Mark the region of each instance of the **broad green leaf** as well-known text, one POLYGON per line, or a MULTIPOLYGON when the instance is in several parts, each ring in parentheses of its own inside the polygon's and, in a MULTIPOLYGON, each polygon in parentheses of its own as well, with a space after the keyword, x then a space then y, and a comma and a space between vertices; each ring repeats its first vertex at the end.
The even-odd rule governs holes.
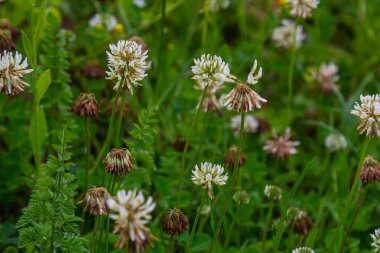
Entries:
POLYGON ((36 112, 36 115, 33 116, 29 129, 29 137, 32 144, 34 154, 35 153, 37 152, 36 148, 37 148, 39 149, 46 138, 47 132, 47 125, 44 110, 42 106, 39 106, 36 112), (38 142, 38 147, 37 146, 37 140, 38 142))
POLYGON ((35 66, 34 65, 33 51, 33 47, 30 39, 27 34, 23 31, 22 32, 22 43, 26 54, 29 60, 28 62, 29 62, 34 70, 37 67, 35 66))
POLYGON ((36 96, 37 104, 39 104, 39 103, 43 97, 49 87, 51 83, 51 72, 49 68, 48 70, 47 70, 41 74, 38 80, 35 89, 36 87, 36 96))

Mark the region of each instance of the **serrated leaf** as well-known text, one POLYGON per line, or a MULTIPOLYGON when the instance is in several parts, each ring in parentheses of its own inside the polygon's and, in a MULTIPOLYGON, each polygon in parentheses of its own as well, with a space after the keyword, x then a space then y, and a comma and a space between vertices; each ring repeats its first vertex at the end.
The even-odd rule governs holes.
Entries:
POLYGON ((41 74, 37 82, 36 87, 36 97, 37 103, 38 105, 40 101, 43 97, 49 87, 51 83, 51 73, 49 68, 48 70, 47 70, 41 74))

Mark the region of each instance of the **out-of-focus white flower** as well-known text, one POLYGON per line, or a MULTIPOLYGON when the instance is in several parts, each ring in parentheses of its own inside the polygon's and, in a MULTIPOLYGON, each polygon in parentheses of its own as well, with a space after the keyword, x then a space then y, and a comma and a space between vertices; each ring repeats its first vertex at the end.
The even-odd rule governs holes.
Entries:
POLYGON ((264 191, 265 196, 271 200, 277 200, 275 201, 281 200, 282 196, 282 191, 280 187, 272 185, 266 185, 264 191))
POLYGON ((14 95, 19 93, 24 90, 25 86, 29 86, 29 84, 22 80, 23 76, 24 75, 32 72, 32 69, 27 69, 28 65, 26 56, 23 62, 22 59, 22 55, 16 51, 14 56, 12 52, 5 51, 1 54, 0 52, 0 92, 6 95, 14 95))
POLYGON ((204 215, 208 215, 210 213, 211 207, 210 205, 203 205, 202 209, 200 211, 201 214, 204 215))
POLYGON ((262 76, 262 68, 260 67, 256 75, 257 65, 257 60, 255 60, 253 67, 250 72, 247 79, 246 83, 238 83, 232 91, 226 96, 226 100, 224 104, 228 109, 232 109, 238 112, 245 112, 252 111, 256 108, 261 108, 261 103, 268 101, 263 98, 248 85, 255 85, 262 76))
POLYGON ((133 4, 138 7, 140 8, 144 8, 146 5, 146 4, 145 0, 133 0, 133 4))
MULTIPOLYGON (((244 132, 247 133, 255 133, 258 131, 259 123, 259 122, 254 116, 250 115, 245 115, 244 122, 244 132)), ((238 134, 240 127, 241 119, 241 115, 237 115, 231 118, 231 123, 230 125, 232 129, 235 134, 238 134)))
POLYGON ((284 159, 289 157, 292 155, 297 153, 297 149, 295 148, 301 143, 298 141, 290 141, 291 133, 290 128, 287 128, 283 136, 278 136, 276 131, 274 129, 272 133, 274 139, 266 141, 266 143, 263 149, 269 153, 273 156, 279 159, 284 159))
POLYGON ((209 11, 215 12, 220 10, 221 9, 227 9, 230 4, 230 0, 205 0, 209 11))
POLYGON ((91 27, 100 28, 104 26, 108 31, 112 31, 115 27, 117 23, 117 20, 115 16, 111 14, 107 13, 97 13, 89 20, 89 24, 91 27))
POLYGON ((191 67, 193 75, 192 79, 194 79, 201 83, 203 83, 206 85, 220 85, 226 82, 235 82, 236 77, 230 74, 230 70, 228 64, 223 61, 221 57, 215 55, 211 55, 207 54, 208 55, 203 55, 198 59, 194 59, 194 65, 191 67))
POLYGON ((316 9, 319 3, 319 0, 288 0, 290 5, 292 6, 291 14, 294 16, 298 16, 304 18, 311 16, 311 13, 313 9, 316 9))
POLYGON ((347 142, 346 138, 342 135, 334 133, 332 133, 325 138, 325 145, 327 149, 331 152, 333 152, 341 149, 345 149, 347 146, 347 142))
POLYGON ((275 42, 276 46, 284 48, 292 48, 294 44, 295 48, 299 48, 302 42, 305 38, 305 35, 304 35, 302 26, 300 25, 295 26, 294 22, 290 20, 282 20, 282 26, 278 27, 275 28, 273 32, 271 37, 274 42, 275 42))
POLYGON ((113 232, 116 233, 120 233, 120 238, 117 244, 118 248, 123 248, 128 239, 132 242, 136 249, 140 250, 146 246, 147 242, 151 240, 153 236, 150 233, 150 229, 145 225, 152 219, 151 214, 155 208, 155 203, 150 195, 146 200, 142 193, 135 190, 126 192, 125 190, 120 190, 117 194, 116 199, 110 198, 107 201, 108 208, 114 212, 110 216, 116 223, 113 232))
POLYGON ((360 122, 357 129, 360 134, 365 133, 369 137, 380 137, 380 95, 378 94, 376 95, 367 95, 365 96, 361 95, 360 98, 361 104, 356 103, 353 110, 350 112, 360 118, 360 122))
POLYGON ((109 71, 106 72, 108 76, 105 78, 110 79, 116 79, 118 80, 114 88, 116 91, 119 87, 119 85, 126 85, 133 95, 132 85, 136 87, 142 84, 138 82, 148 75, 144 72, 148 69, 148 65, 146 61, 148 51, 143 51, 142 46, 137 44, 135 41, 123 40, 119 40, 117 44, 112 44, 109 46, 110 52, 107 51, 108 59, 108 65, 109 71))
MULTIPOLYGON (((222 90, 222 85, 214 85, 210 87, 208 87, 202 106, 202 111, 207 112, 213 111, 215 112, 219 112, 220 110, 220 105, 219 101, 216 96, 216 94, 221 88, 222 90)), ((198 90, 204 91, 205 87, 205 83, 198 82, 198 85, 194 87, 198 90)), ((199 104, 198 103, 197 108, 199 107, 199 104)))
POLYGON ((338 71, 338 67, 336 64, 332 63, 322 63, 317 72, 312 73, 312 75, 316 81, 320 84, 321 88, 322 91, 328 93, 332 92, 333 90, 338 88, 338 86, 336 83, 339 79, 338 71))
POLYGON ((204 188, 208 190, 208 194, 211 199, 213 199, 213 191, 212 184, 221 185, 225 185, 227 181, 228 178, 227 173, 223 175, 224 169, 221 165, 215 165, 208 162, 204 162, 203 164, 202 162, 199 168, 197 164, 192 172, 192 180, 194 184, 198 185, 202 185, 203 187, 204 188))
POLYGON ((297 248, 292 251, 292 253, 314 253, 316 252, 312 249, 308 247, 299 247, 301 248, 297 248))
POLYGON ((239 204, 239 205, 243 204, 247 204, 251 201, 250 200, 249 196, 247 192, 243 190, 244 191, 237 191, 233 196, 233 200, 239 204))
POLYGON ((374 252, 380 252, 380 228, 379 228, 377 229, 376 229, 374 234, 371 234, 371 236, 373 240, 372 244, 371 245, 373 248, 374 246, 374 252))

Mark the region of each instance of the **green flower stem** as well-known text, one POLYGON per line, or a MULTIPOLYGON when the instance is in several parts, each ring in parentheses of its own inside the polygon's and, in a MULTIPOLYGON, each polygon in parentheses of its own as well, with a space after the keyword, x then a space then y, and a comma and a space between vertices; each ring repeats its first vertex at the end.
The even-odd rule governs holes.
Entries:
POLYGON ((288 87, 288 102, 287 106, 288 112, 288 117, 290 117, 291 109, 291 108, 293 104, 293 80, 294 68, 296 56, 296 32, 298 23, 298 19, 296 19, 294 23, 294 27, 295 31, 293 35, 293 41, 292 46, 291 57, 288 72, 288 79, 287 83, 288 87))
POLYGON ((121 104, 119 110, 118 119, 117 119, 115 141, 115 147, 119 148, 120 144, 120 140, 122 137, 120 133, 121 131, 122 121, 123 117, 124 107, 126 102, 127 92, 128 91, 124 90, 122 95, 122 99, 121 104))
POLYGON ((267 237, 267 235, 269 231, 270 225, 272 221, 273 216, 274 200, 271 200, 269 209, 266 221, 266 223, 263 235, 261 251, 263 253, 265 253, 265 249, 267 237))
POLYGON ((368 185, 365 185, 361 195, 358 202, 358 207, 355 212, 353 218, 352 218, 348 228, 346 231, 343 241, 340 247, 339 253, 342 253, 345 245, 350 235, 354 224, 364 204, 368 189, 368 185))
MULTIPOLYGON (((232 221, 229 227, 228 228, 227 233, 224 244, 224 248, 228 248, 226 247, 228 246, 230 242, 231 236, 234 230, 233 229, 234 226, 236 222, 236 218, 234 215, 232 218, 232 221)), ((240 206, 240 204, 237 209, 234 213, 237 213, 240 206)))
MULTIPOLYGON (((106 219, 106 223, 105 244, 106 249, 105 252, 108 253, 108 246, 109 232, 110 222, 109 211, 108 211, 106 219)), ((110 193, 113 197, 114 193, 114 191, 116 180, 116 175, 114 175, 110 178, 110 182, 112 179, 111 185, 109 189, 110 189, 110 193)))
POLYGON ((207 45, 207 40, 208 28, 209 10, 208 5, 208 1, 204 1, 204 8, 203 6, 204 16, 202 30, 202 48, 207 45))
POLYGON ((168 253, 174 253, 175 247, 175 240, 176 242, 175 237, 175 235, 171 235, 168 248, 168 253))
POLYGON ((191 125, 186 141, 184 149, 182 155, 180 169, 179 188, 177 196, 177 199, 176 206, 179 207, 180 203, 183 185, 183 181, 184 175, 185 166, 186 158, 190 142, 191 142, 192 134, 195 126, 198 120, 206 94, 208 87, 208 85, 206 85, 203 92, 200 103, 199 102, 198 108, 191 125))
POLYGON ((333 245, 337 238, 341 229, 345 222, 347 217, 348 211, 352 204, 352 203, 359 181, 360 172, 362 167, 365 155, 366 155, 369 143, 369 138, 366 138, 362 151, 359 163, 357 169, 353 185, 352 186, 349 194, 345 202, 346 203, 344 208, 340 216, 340 220, 337 228, 330 244, 328 248, 327 252, 332 252, 333 245))
POLYGON ((93 229, 91 243, 91 249, 90 253, 94 253, 95 248, 95 244, 98 231, 98 228, 99 216, 96 216, 95 219, 94 227, 93 229))
POLYGON ((187 244, 186 251, 188 253, 190 252, 190 248, 191 248, 194 236, 199 219, 200 215, 201 212, 208 194, 207 195, 208 190, 206 189, 204 192, 201 202, 201 203, 197 211, 197 212, 192 228, 190 236, 187 244))
POLYGON ((86 156, 85 175, 85 193, 88 189, 89 185, 89 165, 91 144, 90 143, 89 124, 89 120, 87 116, 84 120, 84 136, 86 151, 86 156))
POLYGON ((230 204, 232 196, 232 193, 234 189, 238 177, 239 167, 239 160, 241 152, 243 139, 244 131, 244 124, 245 114, 243 111, 241 114, 241 118, 239 134, 238 147, 237 153, 235 159, 234 168, 232 178, 232 182, 230 181, 226 197, 221 214, 220 218, 219 218, 216 230, 214 234, 213 240, 211 244, 210 251, 208 251, 212 253, 217 242, 219 234, 221 229, 222 223, 226 213, 227 209, 227 208, 230 204))

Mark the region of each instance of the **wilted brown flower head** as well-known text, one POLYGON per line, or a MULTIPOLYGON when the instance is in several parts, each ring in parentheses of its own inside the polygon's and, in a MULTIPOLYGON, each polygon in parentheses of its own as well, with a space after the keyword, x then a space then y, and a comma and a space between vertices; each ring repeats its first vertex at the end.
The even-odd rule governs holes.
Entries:
POLYGON ((148 50, 148 47, 143 38, 142 38, 138 36, 134 36, 132 37, 128 40, 136 42, 137 44, 141 46, 141 49, 143 53, 148 50))
POLYGON ((89 189, 86 193, 86 195, 83 201, 81 201, 85 203, 84 212, 88 212, 89 214, 97 216, 98 215, 106 215, 108 210, 106 202, 107 199, 111 197, 105 188, 102 187, 98 188, 93 187, 95 188, 89 189))
POLYGON ((105 75, 105 71, 101 64, 97 61, 96 60, 92 60, 92 61, 85 62, 87 63, 83 66, 82 72, 83 76, 84 76, 90 79, 99 79, 104 77, 105 75))
POLYGON ((263 149, 269 153, 273 156, 278 159, 283 159, 287 158, 296 153, 297 153, 296 146, 300 145, 300 141, 290 141, 291 133, 290 128, 287 128, 283 136, 278 136, 276 131, 274 130, 272 131, 273 139, 271 140, 267 140, 265 145, 263 149))
POLYGON ((13 25, 8 19, 4 19, 0 18, 0 29, 7 30, 9 30, 11 34, 11 35, 14 40, 17 39, 18 35, 18 31, 17 30, 13 25))
POLYGON ((369 184, 373 183, 378 182, 380 181, 380 166, 379 162, 374 159, 370 156, 367 156, 364 161, 361 170, 360 174, 360 178, 363 184, 369 184))
POLYGON ((105 169, 108 173, 113 174, 118 176, 122 176, 132 171, 132 162, 134 158, 126 147, 121 149, 112 149, 106 156, 103 162, 105 166, 105 169))
MULTIPOLYGON (((219 91, 222 87, 222 85, 214 84, 216 85, 209 85, 207 90, 206 93, 205 98, 202 105, 202 111, 207 112, 213 111, 219 113, 220 113, 220 103, 216 96, 217 91, 219 91)), ((194 88, 203 92, 205 88, 206 88, 204 83, 198 81, 198 85, 194 88)), ((198 103, 197 107, 201 106, 198 103)))
POLYGON ((93 93, 87 94, 85 93, 81 93, 76 100, 72 108, 71 107, 71 112, 78 116, 83 117, 97 117, 100 112, 100 109, 98 103, 94 94, 93 93))
POLYGON ((127 230, 119 228, 120 225, 116 224, 114 228, 114 233, 116 233, 115 231, 121 232, 120 233, 120 237, 115 246, 118 248, 122 249, 127 245, 128 245, 129 251, 130 252, 143 252, 152 247, 153 245, 153 241, 158 239, 150 232, 150 230, 149 229, 145 227, 139 231, 141 233, 141 237, 146 239, 142 239, 136 240, 134 241, 129 238, 129 233, 127 230), (128 244, 127 243, 128 239, 129 240, 128 244))
POLYGON ((172 208, 174 209, 169 210, 162 220, 161 225, 163 230, 165 234, 170 235, 181 235, 184 231, 189 229, 189 221, 187 217, 178 209, 176 208, 172 208))
POLYGON ((0 29, 0 52, 3 52, 4 50, 9 51, 15 51, 16 49, 16 47, 12 37, 10 31, 6 29, 0 29))
POLYGON ((305 235, 309 234, 309 233, 313 227, 313 222, 312 220, 305 211, 301 211, 299 217, 293 219, 292 223, 293 231, 298 234, 305 235))
MULTIPOLYGON (((237 147, 233 146, 231 146, 226 153, 224 157, 224 164, 226 168, 233 169, 234 167, 235 160, 237 153, 237 147)), ((245 164, 246 158, 246 157, 241 151, 240 156, 239 163, 239 167, 241 167, 245 164)))

